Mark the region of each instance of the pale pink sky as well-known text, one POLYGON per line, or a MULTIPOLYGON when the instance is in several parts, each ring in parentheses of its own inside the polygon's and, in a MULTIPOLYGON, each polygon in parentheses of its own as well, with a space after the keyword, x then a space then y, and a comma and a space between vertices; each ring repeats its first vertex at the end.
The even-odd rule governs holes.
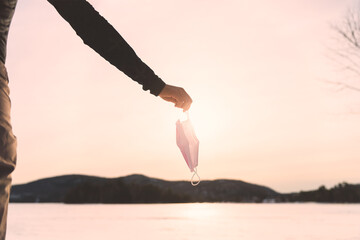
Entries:
MULTIPOLYGON (((356 0, 272 0, 179 1, 157 0, 148 1, 90 0, 96 9, 115 27, 149 66, 167 83, 184 87, 194 100, 190 113, 200 142, 199 173, 203 179, 232 178, 265 185, 282 192, 312 189, 324 184, 329 187, 341 181, 360 182, 360 138, 359 115, 347 114, 352 108, 360 108, 360 93, 336 92, 321 80, 341 79, 341 74, 327 56, 333 33, 328 24, 341 20, 346 10, 356 0)), ((15 184, 50 176, 75 173, 114 177, 137 173, 170 180, 188 180, 191 175, 175 143, 175 123, 181 112, 162 100, 142 91, 141 86, 129 79, 86 46, 49 3, 45 1, 19 1, 9 37, 7 65, 11 81, 12 115, 14 131, 18 138, 18 166, 12 177, 15 184)))

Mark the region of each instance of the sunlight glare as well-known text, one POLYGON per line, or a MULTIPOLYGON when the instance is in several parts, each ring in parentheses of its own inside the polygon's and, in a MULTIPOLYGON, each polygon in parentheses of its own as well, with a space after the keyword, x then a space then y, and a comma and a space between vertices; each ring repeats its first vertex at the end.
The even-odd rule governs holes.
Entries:
POLYGON ((215 217, 219 214, 218 210, 214 207, 217 207, 213 204, 207 204, 201 203, 203 204, 197 203, 199 204, 188 204, 186 209, 183 212, 184 217, 192 219, 205 219, 215 217))
POLYGON ((210 107, 210 106, 203 105, 199 105, 195 103, 192 107, 191 111, 189 112, 189 116, 193 125, 194 129, 195 132, 200 142, 203 140, 210 141, 216 139, 217 136, 221 133, 222 129, 222 127, 220 121, 220 117, 217 112, 213 111, 210 107))

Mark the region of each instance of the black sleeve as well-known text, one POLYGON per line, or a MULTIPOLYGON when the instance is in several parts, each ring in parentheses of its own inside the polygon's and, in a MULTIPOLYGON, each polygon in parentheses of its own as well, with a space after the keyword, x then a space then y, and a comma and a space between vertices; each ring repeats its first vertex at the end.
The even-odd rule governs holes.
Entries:
POLYGON ((165 83, 140 59, 129 45, 122 37, 92 6, 85 0, 48 0, 56 9, 61 16, 68 22, 85 44, 89 46, 104 58, 132 79, 142 85, 145 91, 150 89, 150 93, 157 96, 165 86, 165 83))

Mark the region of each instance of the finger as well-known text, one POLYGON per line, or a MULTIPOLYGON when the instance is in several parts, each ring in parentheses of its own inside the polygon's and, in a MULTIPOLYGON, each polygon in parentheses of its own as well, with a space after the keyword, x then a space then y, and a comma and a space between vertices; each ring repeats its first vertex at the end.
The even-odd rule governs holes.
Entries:
POLYGON ((173 94, 173 96, 179 103, 184 101, 183 96, 181 89, 182 88, 178 88, 173 94))
POLYGON ((182 90, 182 95, 184 103, 182 107, 184 111, 184 112, 188 110, 190 107, 192 103, 192 99, 191 98, 183 88, 182 90))
POLYGON ((183 109, 184 112, 188 111, 191 105, 191 102, 188 102, 184 104, 183 109))
POLYGON ((175 105, 175 107, 182 108, 183 108, 183 107, 185 103, 184 101, 178 101, 175 105))
POLYGON ((175 92, 174 90, 173 97, 175 98, 176 102, 175 107, 182 108, 182 107, 184 104, 184 97, 183 99, 181 88, 178 88, 178 90, 177 88, 175 92))
POLYGON ((176 103, 177 101, 175 98, 171 97, 162 97, 164 100, 169 102, 176 103))

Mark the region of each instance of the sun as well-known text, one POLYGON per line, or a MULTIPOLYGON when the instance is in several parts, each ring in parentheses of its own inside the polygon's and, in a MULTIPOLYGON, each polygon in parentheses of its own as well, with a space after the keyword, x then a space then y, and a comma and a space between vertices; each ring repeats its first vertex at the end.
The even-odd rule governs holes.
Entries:
POLYGON ((207 139, 206 140, 208 141, 215 138, 221 133, 222 129, 222 127, 220 123, 220 118, 214 110, 209 106, 199 103, 201 104, 194 103, 190 110, 189 111, 189 115, 190 121, 191 121, 195 132, 199 141, 207 139))

